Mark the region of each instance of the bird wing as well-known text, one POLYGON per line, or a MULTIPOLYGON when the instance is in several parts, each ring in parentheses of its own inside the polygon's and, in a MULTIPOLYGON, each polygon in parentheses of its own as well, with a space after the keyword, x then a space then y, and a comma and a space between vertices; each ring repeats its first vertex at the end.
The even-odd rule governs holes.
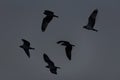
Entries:
POLYGON ((42 24, 41 30, 44 32, 46 29, 49 23, 52 19, 54 17, 51 16, 47 16, 43 19, 42 24))
POLYGON ((64 43, 70 43, 67 41, 60 40, 62 41, 58 41, 57 44, 64 43))
POLYGON ((46 30, 48 23, 46 20, 46 16, 43 20, 41 30, 44 32, 46 30))
POLYGON ((45 53, 43 54, 44 60, 47 64, 48 62, 48 65, 54 65, 54 64, 46 54, 45 53))
POLYGON ((24 42, 24 45, 30 46, 30 42, 24 39, 21 40, 24 42))
POLYGON ((30 53, 28 49, 24 49, 25 52, 28 57, 30 58, 30 53))
POLYGON ((66 53, 66 57, 67 56, 69 60, 71 60, 71 56, 72 46, 70 47, 67 46, 65 49, 66 53))
POLYGON ((98 11, 96 8, 91 14, 88 19, 88 24, 90 27, 94 27, 96 18, 98 11))

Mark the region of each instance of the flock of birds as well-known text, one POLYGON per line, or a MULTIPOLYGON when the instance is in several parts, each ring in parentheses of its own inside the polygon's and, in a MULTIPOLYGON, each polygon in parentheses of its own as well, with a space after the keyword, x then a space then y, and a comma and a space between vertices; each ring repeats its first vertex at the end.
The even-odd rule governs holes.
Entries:
MULTIPOLYGON (((54 12, 53 12, 49 10, 45 10, 44 13, 44 14, 47 16, 43 19, 41 28, 42 32, 46 32, 44 31, 46 30, 48 25, 53 18, 54 17, 58 18, 59 17, 55 15, 54 12)), ((96 21, 96 17, 98 12, 98 9, 95 9, 91 14, 88 19, 88 24, 85 26, 82 27, 88 30, 97 31, 95 32, 99 31, 94 28, 94 26, 96 21)), ((47 54, 44 53, 43 56, 44 60, 48 65, 45 67, 49 69, 51 73, 56 74, 57 74, 57 69, 60 69, 60 67, 55 66, 54 62, 49 58, 47 54)), ((55 43, 60 44, 63 46, 65 46, 65 50, 67 58, 70 60, 71 60, 71 56, 72 48, 76 45, 74 45, 67 41, 61 40, 55 43)), ((30 58, 30 51, 28 50, 33 50, 36 48, 32 48, 30 45, 30 42, 24 39, 22 39, 23 43, 24 44, 19 47, 21 48, 25 51, 26 55, 30 58)))

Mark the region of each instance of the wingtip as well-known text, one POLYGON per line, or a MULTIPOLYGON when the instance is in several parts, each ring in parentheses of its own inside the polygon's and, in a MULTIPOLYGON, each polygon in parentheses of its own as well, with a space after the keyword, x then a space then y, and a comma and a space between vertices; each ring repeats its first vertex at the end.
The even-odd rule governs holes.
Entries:
POLYGON ((43 53, 44 58, 46 56, 48 55, 45 53, 43 53))
POLYGON ((42 32, 44 32, 46 31, 42 29, 42 32))
POLYGON ((98 9, 96 9, 93 11, 97 13, 98 11, 98 9))
POLYGON ((27 57, 30 59, 30 56, 27 57))
POLYGON ((71 61, 71 58, 68 59, 71 61))
POLYGON ((44 52, 43 55, 46 55, 44 52))
POLYGON ((24 41, 22 40, 26 40, 22 38, 21 40, 24 41))
POLYGON ((58 44, 59 44, 59 41, 55 42, 58 44))
POLYGON ((69 57, 68 58, 71 62, 71 57, 69 57))

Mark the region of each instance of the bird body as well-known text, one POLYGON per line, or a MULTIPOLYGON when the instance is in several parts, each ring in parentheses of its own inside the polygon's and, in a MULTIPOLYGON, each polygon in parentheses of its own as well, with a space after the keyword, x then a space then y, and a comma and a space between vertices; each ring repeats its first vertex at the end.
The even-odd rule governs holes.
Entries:
POLYGON ((71 53, 73 46, 76 46, 71 44, 67 41, 61 41, 63 40, 57 42, 57 44, 60 44, 61 42, 61 45, 65 46, 65 50, 67 58, 70 60, 71 60, 71 53))
POLYGON ((26 41, 28 40, 22 39, 23 43, 24 44, 20 46, 25 52, 28 57, 30 58, 30 54, 29 50, 31 49, 34 50, 34 48, 30 47, 30 42, 26 41))
POLYGON ((57 69, 60 69, 60 67, 56 67, 54 64, 46 54, 44 52, 43 56, 44 60, 48 65, 47 64, 46 68, 49 68, 51 73, 56 74, 57 74, 57 69))
POLYGON ((90 30, 96 31, 97 32, 99 30, 94 29, 95 24, 96 20, 96 18, 98 11, 96 8, 91 14, 88 19, 88 24, 82 28, 84 28, 90 30))
POLYGON ((43 20, 42 23, 42 27, 41 28, 42 32, 46 32, 45 31, 48 25, 53 18, 53 17, 57 17, 58 19, 58 16, 54 15, 54 12, 47 10, 45 10, 44 13, 46 16, 43 20))

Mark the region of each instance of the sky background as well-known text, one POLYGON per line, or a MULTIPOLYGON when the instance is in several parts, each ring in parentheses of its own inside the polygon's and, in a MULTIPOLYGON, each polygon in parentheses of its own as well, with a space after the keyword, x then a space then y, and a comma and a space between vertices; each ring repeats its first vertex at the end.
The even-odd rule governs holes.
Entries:
POLYGON ((58 0, 4 0, 0 0, 0 57, 0 80, 120 80, 120 8, 120 0, 58 0), (83 29, 82 27, 87 24, 88 18, 92 11, 97 8, 99 11, 97 17, 95 28, 99 30, 98 32, 91 31, 83 29), (45 16, 43 13, 45 9, 55 12, 55 14, 59 16, 59 18, 54 18, 48 26, 45 32, 41 32, 41 26, 42 20, 45 16), (49 56, 52 61, 54 61, 56 66, 60 66, 62 68, 58 71, 58 75, 51 74, 47 68, 45 68, 46 64, 43 59, 43 53, 45 53, 49 56), (73 48, 72 55, 72 59, 70 62, 67 58, 65 54, 64 47, 55 43, 60 40, 66 40, 75 45, 77 45, 73 48), (18 46, 22 45, 21 38, 23 38, 31 42, 31 46, 35 48, 34 52, 31 49, 31 57, 29 60, 24 51, 18 46))

